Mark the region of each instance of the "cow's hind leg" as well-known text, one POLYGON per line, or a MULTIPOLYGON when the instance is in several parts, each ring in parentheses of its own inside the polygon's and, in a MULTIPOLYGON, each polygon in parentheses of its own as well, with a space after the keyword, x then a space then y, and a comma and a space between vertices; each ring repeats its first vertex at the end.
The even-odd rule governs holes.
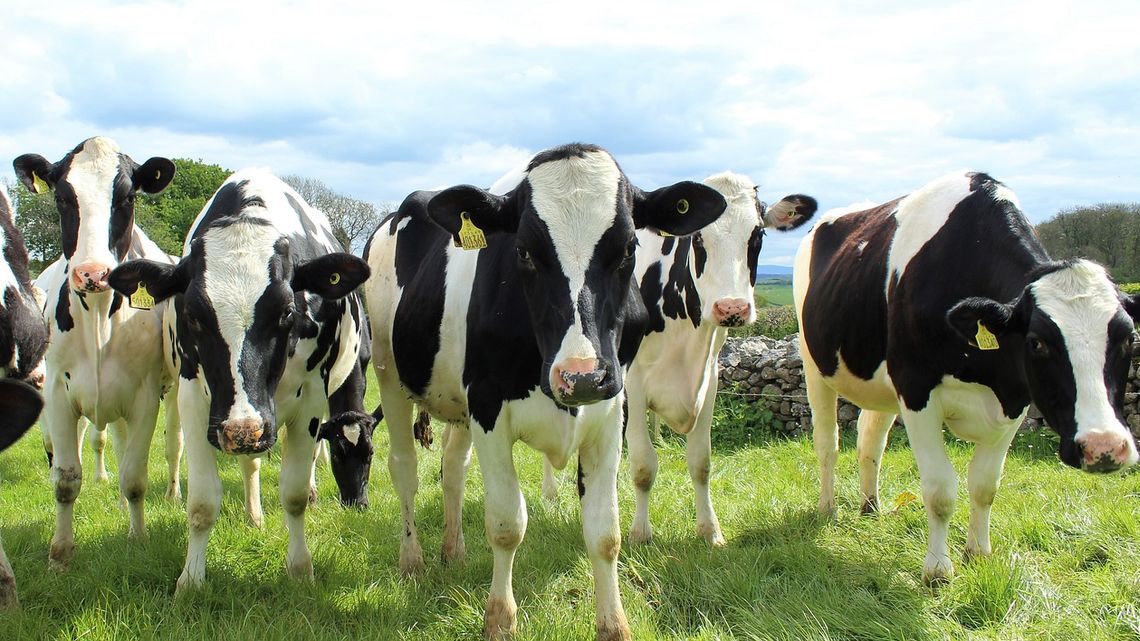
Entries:
POLYGON ((186 454, 188 471, 186 508, 188 525, 187 554, 183 571, 177 582, 176 596, 183 594, 185 590, 202 585, 205 579, 207 541, 219 515, 222 488, 217 468, 217 451, 209 443, 206 436, 208 409, 208 403, 196 388, 198 383, 181 382, 179 396, 180 415, 186 436, 186 454))
POLYGON ((485 486, 485 533, 493 553, 493 567, 492 582, 485 608, 484 633, 487 639, 501 639, 513 636, 517 621, 517 608, 513 593, 512 573, 515 554, 524 537, 527 525, 527 516, 525 500, 520 489, 512 455, 512 443, 506 434, 508 426, 501 420, 497 428, 488 434, 473 421, 471 429, 485 486))
POLYGON ((472 441, 470 431, 466 425, 449 423, 444 431, 443 448, 442 481, 444 501, 444 522, 442 556, 444 562, 452 562, 463 563, 465 559, 465 542, 462 527, 462 517, 465 483, 471 459, 472 441))
POLYGON ((558 492, 559 484, 558 474, 548 458, 544 457, 543 466, 542 496, 548 505, 553 505, 557 503, 559 496, 558 492))
MULTIPOLYGON (((312 557, 307 544, 305 529, 305 512, 309 504, 315 448, 314 436, 303 427, 310 422, 299 422, 296 427, 291 427, 288 437, 285 441, 280 474, 280 496, 285 513, 285 522, 289 535, 289 541, 286 562, 287 573, 294 579, 305 581, 313 581, 312 557)), ((320 417, 312 417, 312 421, 318 422, 320 417)))
MULTIPOLYGON (((260 529, 263 525, 263 514, 260 481, 260 474, 261 458, 250 456, 238 456, 241 471, 245 498, 244 503, 244 509, 248 522, 253 526, 260 529)), ((287 442, 289 438, 283 440, 287 442)))
MULTIPOLYGON (((835 495, 835 468, 838 456, 839 430, 836 417, 837 396, 834 390, 828 386, 819 372, 805 356, 804 361, 804 372, 813 426, 813 443, 819 468, 820 480, 820 496, 817 509, 823 515, 834 515, 837 509, 835 495)), ((807 352, 801 348, 801 353, 807 352)))
POLYGON ((705 399, 693 429, 687 436, 686 447, 688 468, 694 489, 698 534, 714 547, 723 547, 726 543, 716 514, 711 501, 709 486, 711 467, 711 428, 717 388, 717 379, 715 369, 706 388, 705 399))
POLYGON ((136 538, 146 537, 146 528, 144 518, 144 501, 148 486, 147 479, 148 456, 157 420, 159 400, 156 394, 141 392, 135 399, 127 427, 125 450, 116 450, 119 457, 119 482, 121 494, 126 499, 130 514, 130 526, 129 535, 136 538))
POLYGON ((635 502, 635 510, 628 537, 632 543, 648 543, 652 538, 652 528, 649 515, 649 507, 651 492, 658 469, 658 457, 654 446, 650 439, 646 418, 646 405, 643 387, 638 379, 637 373, 633 372, 627 379, 627 395, 628 411, 625 428, 631 479, 634 486, 635 502))
POLYGON ((989 534, 990 510, 998 489, 1007 451, 1021 421, 1020 419, 1004 426, 1005 431, 995 443, 976 445, 974 454, 969 465, 967 485, 971 503, 971 509, 964 557, 989 556, 992 551, 989 534))
POLYGON ((880 467, 890 428, 895 418, 893 414, 864 409, 859 413, 857 450, 859 463, 859 474, 862 499, 861 514, 870 514, 879 510, 879 483, 880 467))
POLYGON ((382 405, 389 435, 388 467, 395 491, 399 497, 402 521, 402 534, 399 557, 400 570, 406 575, 422 572, 424 568, 423 556, 415 520, 415 499, 418 489, 417 455, 412 421, 414 406, 396 379, 393 367, 381 368, 379 361, 375 361, 382 405))
POLYGON ((84 418, 80 422, 84 425, 80 431, 86 432, 88 441, 93 453, 93 481, 98 483, 109 482, 109 476, 106 468, 105 451, 107 440, 106 426, 97 426, 84 418))
POLYGON ((179 419, 177 407, 177 392, 175 388, 168 391, 164 405, 165 413, 165 457, 167 464, 168 481, 165 496, 167 500, 178 502, 182 500, 182 493, 180 479, 180 465, 184 445, 182 429, 179 419))
POLYGON ((16 583, 14 574, 12 568, 3 548, 2 542, 0 542, 0 611, 11 610, 19 607, 19 603, 16 590, 16 583))
POLYGON ((928 548, 923 567, 923 581, 929 585, 943 582, 953 576, 953 564, 949 556, 947 546, 949 522, 954 510, 957 491, 957 475, 947 455, 943 438, 941 409, 931 400, 922 412, 903 411, 903 420, 919 470, 925 507, 928 519, 928 548))

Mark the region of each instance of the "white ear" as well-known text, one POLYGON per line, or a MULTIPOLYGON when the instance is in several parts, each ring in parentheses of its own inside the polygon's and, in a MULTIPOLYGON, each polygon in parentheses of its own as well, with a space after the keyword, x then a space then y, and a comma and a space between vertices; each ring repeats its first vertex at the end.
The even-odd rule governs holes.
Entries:
POLYGON ((345 426, 343 432, 346 439, 355 446, 358 444, 361 434, 361 427, 357 424, 351 424, 353 425, 345 426))

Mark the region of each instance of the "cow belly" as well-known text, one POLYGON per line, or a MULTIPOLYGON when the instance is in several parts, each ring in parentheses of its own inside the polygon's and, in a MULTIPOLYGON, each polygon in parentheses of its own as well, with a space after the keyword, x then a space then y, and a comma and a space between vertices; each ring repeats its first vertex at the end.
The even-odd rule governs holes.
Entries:
POLYGON ((840 357, 839 365, 834 376, 824 378, 825 382, 841 396, 863 409, 897 414, 899 410, 897 393, 887 373, 885 362, 881 363, 870 380, 863 379, 851 373, 840 357))
POLYGON ((703 326, 696 330, 685 320, 686 327, 676 327, 676 323, 669 326, 666 332, 649 336, 643 342, 630 375, 638 377, 645 395, 646 405, 673 429, 681 433, 688 433, 692 428, 700 412, 708 385, 715 384, 716 369, 715 358, 728 332, 722 330, 719 335, 703 326))

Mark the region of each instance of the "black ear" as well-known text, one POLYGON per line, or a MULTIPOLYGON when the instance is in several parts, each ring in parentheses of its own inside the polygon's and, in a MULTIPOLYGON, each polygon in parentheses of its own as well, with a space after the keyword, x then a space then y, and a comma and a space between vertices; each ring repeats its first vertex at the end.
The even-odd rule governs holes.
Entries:
POLYGON ((500 232, 516 232, 518 224, 518 209, 509 205, 514 202, 513 191, 504 196, 496 195, 480 188, 469 185, 461 185, 443 190, 431 197, 426 206, 429 217, 438 225, 450 234, 457 243, 464 216, 468 217, 473 224, 485 234, 500 232))
POLYGON ((23 382, 10 379, 1 379, 0 384, 0 452, 17 441, 35 422, 39 416, 44 403, 42 396, 35 388, 23 382))
POLYGON ((310 291, 328 299, 339 299, 351 293, 370 276, 370 268, 363 260, 350 254, 337 252, 328 254, 295 266, 291 284, 294 291, 310 291))
POLYGON ((135 187, 146 193, 153 194, 159 193, 169 185, 174 177, 176 169, 174 163, 168 159, 161 157, 152 157, 134 171, 132 178, 135 187))
POLYGON ((650 192, 635 191, 633 213, 634 223, 637 228, 647 228, 676 236, 682 236, 694 233, 717 219, 724 211, 727 205, 726 200, 717 190, 696 182, 684 181, 650 192))
POLYGON ((144 284, 156 303, 164 300, 174 295, 185 292, 189 282, 188 257, 183 259, 176 265, 143 259, 127 261, 114 269, 108 276, 108 282, 113 289, 123 295, 128 297, 134 294, 140 284, 144 284))
POLYGON ((16 175, 24 186, 33 193, 40 194, 46 193, 44 185, 49 189, 54 189, 55 185, 54 166, 43 157, 37 154, 25 154, 18 157, 12 162, 16 175), (40 184, 37 184, 37 177, 40 184))
POLYGON ((1132 295, 1123 295, 1121 302, 1125 310, 1132 318, 1135 323, 1140 321, 1140 294, 1136 294, 1132 295))
POLYGON ((809 196, 797 194, 787 196, 768 208, 764 215, 764 227, 770 227, 783 231, 789 231, 802 225, 812 218, 818 208, 817 200, 809 196))
POLYGON ((947 322, 963 340, 972 345, 977 345, 976 338, 980 330, 979 323, 997 338, 1009 333, 1023 333, 1025 328, 1020 315, 1016 313, 1019 304, 1004 304, 988 298, 980 297, 971 297, 962 300, 949 310, 946 315, 947 322))

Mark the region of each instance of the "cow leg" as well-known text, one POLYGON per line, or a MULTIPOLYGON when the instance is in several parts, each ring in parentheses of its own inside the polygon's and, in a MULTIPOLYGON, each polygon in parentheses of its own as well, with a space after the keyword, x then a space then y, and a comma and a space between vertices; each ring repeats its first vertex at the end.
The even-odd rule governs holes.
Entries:
POLYGON ((487 433, 476 423, 472 421, 471 430, 485 486, 485 533, 493 554, 493 576, 484 616, 484 636, 490 640, 512 637, 516 629, 517 608, 513 593, 513 562, 516 550, 524 538, 527 522, 525 499, 520 489, 512 454, 512 442, 506 433, 509 428, 505 421, 499 421, 494 431, 487 433))
POLYGON ((181 502, 182 494, 180 479, 180 465, 184 445, 182 429, 179 420, 177 405, 177 393, 175 388, 167 392, 165 404, 165 457, 167 464, 168 480, 165 498, 170 501, 181 502))
MULTIPOLYGON (((582 529, 594 580, 596 600, 596 639, 601 640, 631 639, 631 635, 619 592, 616 561, 621 547, 620 523, 617 506, 617 471, 621 455, 620 435, 608 426, 617 426, 620 421, 608 420, 603 427, 595 432, 593 442, 584 443, 579 449, 579 468, 583 486, 582 503, 582 529)), ((620 419, 621 405, 614 402, 614 409, 620 419)))
POLYGON ((62 386, 54 383, 54 377, 49 377, 45 390, 45 397, 51 401, 46 403, 41 417, 50 433, 53 446, 53 460, 50 474, 54 490, 56 503, 56 525, 49 552, 49 567, 58 571, 66 571, 74 554, 74 505, 82 486, 82 467, 79 457, 80 435, 78 429, 78 417, 62 386))
POLYGON ((688 468, 694 488, 697 523, 697 533, 713 547, 723 547, 726 543, 720 528, 719 521, 712 505, 709 489, 709 481, 711 466, 711 428, 717 390, 717 375, 714 369, 706 389, 705 399, 693 429, 686 437, 686 451, 688 468))
POLYGON ((465 544, 462 526, 462 514, 466 477, 471 460, 472 441, 470 429, 464 424, 448 423, 444 435, 443 450, 442 481, 444 501, 444 524, 442 553, 443 561, 463 563, 465 559, 465 544))
POLYGON ((804 373, 813 426, 813 443, 819 468, 820 480, 820 496, 817 510, 824 515, 834 516, 837 510, 835 495, 835 468, 838 456, 839 432, 836 415, 837 405, 837 394, 826 383, 819 372, 805 356, 804 363, 804 373))
POLYGON ((543 470, 542 493, 544 501, 548 504, 552 505, 557 503, 559 497, 558 490, 559 483, 556 471, 548 458, 544 457, 543 464, 543 470))
POLYGON ((627 379, 626 391, 628 407, 625 430, 631 476, 635 491, 635 512, 628 536, 632 543, 648 543, 652 538, 652 528, 649 516, 649 503, 651 491, 658 469, 658 457, 649 434, 646 418, 646 401, 643 387, 639 374, 632 371, 627 379))
POLYGON ((19 608, 19 603, 17 594, 15 577, 12 568, 3 548, 2 542, 0 542, 0 611, 12 610, 19 608))
MULTIPOLYGON (((285 522, 289 535, 289 541, 286 559, 287 574, 294 579, 312 582, 314 577, 311 554, 307 544, 305 532, 305 512, 309 503, 315 447, 315 438, 307 430, 299 427, 289 429, 289 435, 284 444, 279 484, 280 496, 285 513, 285 522)), ((298 421, 297 426, 308 425, 309 421, 298 421)))
POLYGON ((208 402, 196 388, 198 383, 181 381, 178 397, 179 413, 186 436, 186 454, 188 471, 186 508, 188 520, 187 554, 183 571, 177 581, 176 598, 188 589, 201 586, 205 579, 207 541, 219 515, 222 488, 217 468, 217 452, 209 443, 206 436, 208 409, 208 402))
POLYGON ((1007 452, 1021 420, 1005 425, 1005 431, 995 443, 976 445, 974 454, 969 465, 967 484, 971 505, 969 524, 965 549, 966 559, 976 556, 989 556, 992 551, 989 534, 990 510, 998 488, 1007 452))
POLYGON ((943 439, 941 411, 931 400, 922 412, 903 411, 903 419, 911 446, 919 469, 925 507, 928 519, 928 548, 923 567, 923 582, 932 585, 947 580, 953 576, 953 565, 948 553, 947 545, 949 522, 954 510, 957 491, 957 475, 947 455, 943 439))
MULTIPOLYGON (((158 408, 160 400, 155 393, 140 392, 135 398, 127 428, 125 450, 115 450, 119 457, 119 481, 121 494, 127 501, 130 513, 130 523, 129 536, 143 539, 146 535, 144 516, 145 497, 148 485, 147 480, 148 456, 157 420, 158 408)), ((148 387, 152 390, 158 388, 156 384, 148 387)))
POLYGON ((106 429, 100 429, 88 420, 84 418, 79 420, 85 425, 81 430, 87 432, 87 439, 93 452, 93 464, 94 468, 92 481, 96 482, 109 482, 109 476, 106 468, 105 457, 105 450, 107 439, 106 429))
POLYGON ((399 498, 403 526, 399 560, 400 569, 406 576, 422 572, 424 568, 423 556, 415 521, 415 497, 418 490, 417 456, 412 421, 414 407, 412 402, 401 388, 391 368, 381 369, 376 361, 376 371, 380 389, 382 405, 389 434, 388 468, 394 487, 399 498))
POLYGON ((260 474, 261 458, 250 456, 238 456, 241 471, 245 498, 244 507, 248 522, 255 527, 260 529, 263 525, 263 515, 260 485, 260 474))
POLYGON ((896 415, 864 409, 859 413, 857 450, 859 463, 860 486, 862 495, 861 513, 865 515, 879 510, 879 479, 881 462, 890 428, 896 415))
POLYGON ((319 456, 319 446, 314 442, 314 449, 312 458, 309 464, 308 500, 310 505, 315 504, 318 496, 316 478, 317 474, 316 469, 319 456))

